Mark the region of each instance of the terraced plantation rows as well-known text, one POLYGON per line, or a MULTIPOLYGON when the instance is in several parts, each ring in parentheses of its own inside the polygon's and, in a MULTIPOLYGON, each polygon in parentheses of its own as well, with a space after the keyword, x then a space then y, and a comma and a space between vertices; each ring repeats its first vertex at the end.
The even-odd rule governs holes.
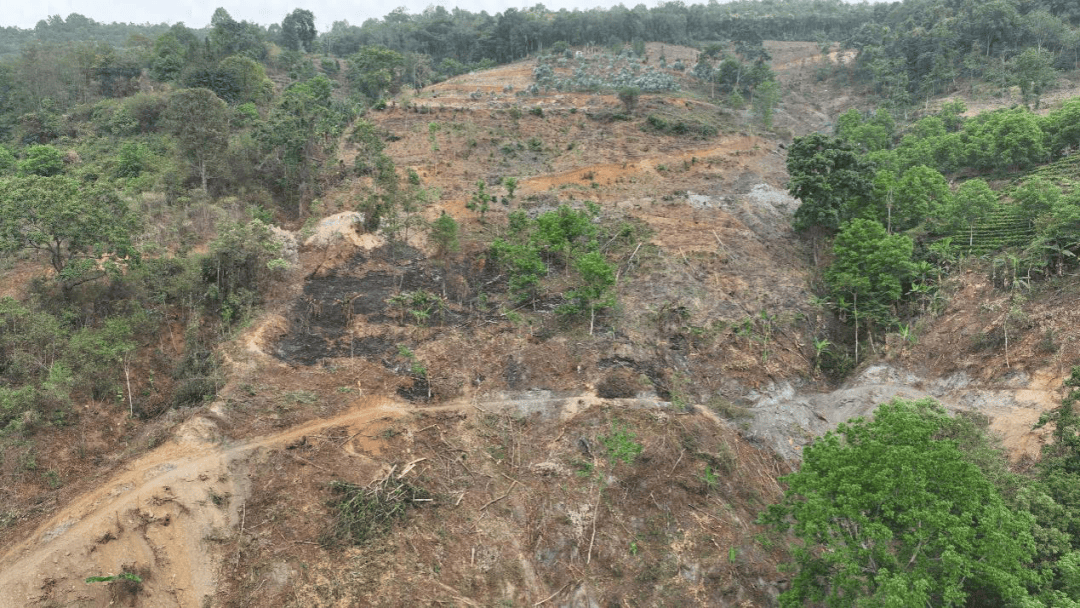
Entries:
POLYGON ((1026 246, 1034 239, 1035 231, 1031 223, 1024 215, 1019 206, 1009 203, 1003 203, 992 212, 987 219, 977 225, 973 232, 962 230, 952 235, 953 241, 968 255, 979 256, 1006 248, 1026 246))

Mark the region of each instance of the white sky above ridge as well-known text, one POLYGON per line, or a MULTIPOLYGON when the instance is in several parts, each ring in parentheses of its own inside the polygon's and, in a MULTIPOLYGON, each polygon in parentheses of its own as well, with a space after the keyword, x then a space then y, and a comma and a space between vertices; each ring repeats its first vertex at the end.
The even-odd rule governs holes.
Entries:
MULTIPOLYGON (((369 18, 381 18, 398 6, 404 6, 410 14, 419 13, 429 6, 441 5, 450 10, 455 6, 472 12, 486 11, 491 15, 512 7, 520 8, 537 5, 536 1, 519 4, 495 0, 459 0, 455 2, 432 2, 428 0, 392 0, 386 3, 337 0, 315 0, 299 3, 295 0, 221 0, 217 3, 198 2, 191 0, 178 0, 170 2, 150 2, 130 0, 46 0, 39 2, 7 0, 0 14, 0 26, 10 27, 33 28, 38 21, 57 14, 65 18, 72 13, 77 13, 99 22, 150 23, 154 24, 183 22, 189 27, 198 28, 208 25, 210 18, 217 7, 224 7, 234 19, 249 21, 265 25, 280 23, 284 16, 298 7, 313 11, 319 32, 327 31, 334 21, 345 20, 354 25, 359 25, 369 18)), ((566 9, 571 10, 614 6, 621 3, 615 0, 550 0, 541 3, 550 10, 566 9)), ((642 3, 651 8, 660 3, 656 0, 645 2, 629 1, 620 2, 629 8, 642 3)), ((687 5, 699 2, 688 0, 687 5)))

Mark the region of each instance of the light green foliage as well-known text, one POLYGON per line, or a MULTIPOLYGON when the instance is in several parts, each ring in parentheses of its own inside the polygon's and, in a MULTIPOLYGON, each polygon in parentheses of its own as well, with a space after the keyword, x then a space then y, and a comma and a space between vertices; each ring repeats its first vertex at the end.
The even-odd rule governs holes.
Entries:
POLYGON ((578 252, 590 246, 595 247, 595 238, 598 230, 591 220, 599 212, 595 207, 584 211, 575 210, 566 205, 561 205, 557 210, 541 214, 535 221, 536 229, 535 238, 546 250, 558 254, 562 259, 564 267, 569 267, 574 256, 578 252))
POLYGON ((507 198, 512 199, 514 198, 516 190, 519 184, 519 180, 517 178, 508 176, 503 179, 503 184, 507 190, 507 198))
POLYGON ((1041 127, 1048 139, 1050 151, 1056 156, 1061 155, 1066 149, 1080 147, 1080 98, 1073 98, 1064 102, 1061 107, 1053 111, 1041 120, 1041 127))
POLYGON ((774 80, 768 80, 755 87, 753 99, 753 109, 755 117, 757 117, 765 128, 772 128, 772 120, 775 109, 780 100, 781 96, 780 85, 774 80))
POLYGON ((794 548, 796 571, 790 589, 781 595, 781 606, 801 606, 807 602, 829 606, 964 606, 976 594, 985 605, 1020 605, 1029 599, 1024 585, 1038 580, 1028 568, 1036 548, 1031 532, 1033 517, 1027 512, 1010 509, 988 476, 957 446, 965 424, 948 416, 940 405, 929 399, 912 402, 897 399, 876 409, 872 421, 859 418, 842 425, 804 449, 801 469, 783 479, 788 486, 783 503, 770 507, 762 519, 782 531, 791 530, 804 543, 794 548))
POLYGON ((565 204, 532 220, 519 210, 510 214, 507 238, 495 240, 489 251, 492 261, 505 268, 509 276, 509 287, 516 300, 521 302, 533 299, 540 281, 548 272, 547 259, 561 266, 569 275, 572 270, 580 282, 563 293, 567 301, 558 309, 561 314, 571 315, 588 313, 591 323, 595 321, 596 313, 615 304, 614 297, 609 291, 614 284, 614 269, 599 252, 597 240, 598 229, 592 220, 600 212, 596 204, 586 203, 586 210, 575 210, 565 204))
POLYGON ((859 215, 868 219, 875 219, 885 225, 887 231, 892 232, 893 224, 893 218, 896 208, 899 180, 897 175, 893 170, 883 169, 876 172, 873 184, 874 188, 873 195, 866 210, 859 215))
POLYGON ((1041 176, 1036 175, 1029 178, 1024 183, 1014 194, 1013 198, 1022 210, 1025 218, 1032 222, 1049 212, 1059 204, 1062 197, 1062 192, 1060 187, 1041 176))
POLYGON ((906 170, 898 182, 895 197, 895 211, 892 215, 892 227, 896 230, 906 230, 925 223, 932 227, 938 227, 945 211, 952 206, 952 194, 945 179, 937 170, 921 165, 906 170))
POLYGON ((458 235, 459 231, 459 226, 452 216, 448 215, 443 211, 439 217, 431 223, 429 234, 436 247, 436 255, 444 260, 448 267, 450 255, 457 252, 460 248, 458 235))
POLYGON ((841 228, 833 244, 834 261, 825 271, 825 280, 834 303, 854 321, 856 329, 856 359, 858 359, 858 336, 860 321, 867 320, 872 331, 873 325, 888 326, 894 317, 892 306, 903 296, 902 285, 911 273, 913 244, 911 239, 905 235, 889 235, 881 224, 873 220, 855 219, 841 228))
POLYGON ((864 119, 861 112, 853 108, 843 114, 837 119, 836 132, 837 136, 849 141, 865 152, 873 152, 886 149, 891 147, 895 129, 895 122, 890 114, 884 109, 879 109, 868 119, 864 119))
POLYGON ((621 462, 625 464, 631 464, 643 450, 643 445, 636 441, 637 435, 618 422, 613 420, 610 434, 598 436, 599 441, 605 447, 609 463, 614 466, 621 462))
POLYGON ((582 255, 576 258, 574 265, 581 278, 582 284, 566 293, 567 303, 559 308, 559 313, 570 315, 588 312, 591 318, 595 317, 597 311, 613 306, 615 302, 614 294, 610 293, 610 289, 615 283, 615 268, 607 262, 603 255, 594 251, 582 255))
POLYGON ((1080 251, 1080 194, 1075 192, 1067 197, 1060 197, 1054 202, 1049 211, 1041 216, 1038 222, 1039 235, 1030 249, 1042 249, 1049 265, 1056 267, 1057 274, 1062 275, 1066 261, 1075 262, 1080 251))
POLYGON ((1047 49, 1029 47, 1025 49, 1010 62, 1010 66, 1013 72, 1015 80, 1019 86, 1025 104, 1034 106, 1034 110, 1039 108, 1042 94, 1052 86, 1057 80, 1057 73, 1052 64, 1054 59, 1053 54, 1047 49))
POLYGON ((965 122, 962 132, 965 143, 965 154, 968 164, 977 168, 1000 169, 1009 167, 1026 168, 1046 160, 1048 156, 1044 135, 1040 127, 1039 120, 1033 113, 1022 107, 983 113, 965 122))
POLYGON ((20 175, 33 175, 47 177, 58 175, 63 171, 64 165, 63 154, 57 149, 50 145, 33 145, 27 149, 25 159, 19 163, 20 175))
POLYGON ((441 319, 446 306, 442 298, 436 294, 422 289, 410 292, 402 292, 393 296, 387 300, 387 304, 399 310, 399 318, 402 323, 412 322, 418 325, 425 325, 436 317, 441 319))
POLYGON ((135 574, 127 572, 120 573, 122 574, 105 576, 92 576, 85 579, 86 584, 101 582, 111 582, 117 580, 129 581, 140 585, 143 581, 142 578, 135 574))
POLYGON ((1080 417, 1075 408, 1080 401, 1080 366, 1074 366, 1063 384, 1068 392, 1059 406, 1042 414, 1035 428, 1051 425, 1053 441, 1043 446, 1034 483, 1025 484, 1019 493, 1016 501, 1019 508, 1028 509, 1036 516, 1035 534, 1038 548, 1037 563, 1044 568, 1045 581, 1038 589, 1047 606, 1080 606, 1080 469, 1077 465, 1080 452, 1080 417))
POLYGON ((0 144, 0 176, 10 173, 16 166, 16 160, 14 156, 8 148, 0 144))
POLYGON ((999 202, 997 196, 983 179, 973 178, 963 183, 955 193, 949 214, 954 226, 967 228, 969 232, 969 248, 973 243, 973 238, 975 226, 986 218, 999 202))
POLYGON ((97 260, 108 252, 122 257, 134 254, 130 238, 137 224, 136 217, 115 193, 102 186, 82 186, 75 180, 64 176, 48 177, 32 176, 0 180, 0 250, 37 249, 47 253, 51 265, 63 282, 69 286, 104 276, 107 270, 116 266, 116 261, 105 260, 101 265, 97 260))
POLYGON ((547 267, 541 259, 539 247, 530 240, 518 238, 509 240, 497 239, 493 242, 489 250, 493 261, 503 266, 509 274, 509 288, 515 299, 519 301, 528 301, 535 297, 535 290, 539 282, 547 273, 547 267))

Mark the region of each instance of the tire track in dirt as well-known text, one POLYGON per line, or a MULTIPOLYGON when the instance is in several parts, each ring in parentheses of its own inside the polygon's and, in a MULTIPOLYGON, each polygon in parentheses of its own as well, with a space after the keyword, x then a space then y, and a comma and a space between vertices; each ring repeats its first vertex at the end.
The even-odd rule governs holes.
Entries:
MULTIPOLYGON (((204 597, 215 592, 217 565, 231 556, 220 555, 214 545, 227 540, 245 525, 246 502, 250 493, 249 464, 267 456, 268 449, 280 448, 329 429, 344 427, 351 436, 373 425, 419 413, 472 411, 498 415, 507 411, 555 413, 564 420, 603 401, 594 396, 541 394, 532 396, 519 395, 482 401, 464 399, 433 407, 417 407, 381 397, 362 397, 346 412, 330 418, 313 420, 282 432, 235 443, 223 438, 212 415, 194 417, 179 428, 172 441, 136 460, 95 489, 76 498, 38 527, 29 537, 4 551, 0 558, 0 606, 67 605, 75 601, 104 606, 118 600, 116 590, 122 586, 92 585, 83 582, 88 576, 111 575, 132 567, 145 579, 138 592, 139 606, 201 607, 204 597)), ((351 457, 369 458, 349 446, 341 446, 351 457)), ((637 400, 625 400, 630 407, 647 405, 637 400)))
POLYGON ((347 413, 327 419, 315 420, 276 434, 233 445, 221 440, 215 422, 209 417, 195 417, 180 428, 177 439, 138 459, 96 489, 79 497, 55 514, 25 540, 6 550, 0 558, 0 606, 25 606, 52 601, 109 604, 109 587, 84 583, 85 577, 118 573, 126 566, 135 566, 147 575, 138 596, 146 606, 200 606, 203 597, 215 590, 213 546, 215 540, 225 540, 242 521, 244 501, 249 493, 246 471, 248 462, 271 449, 331 427, 347 427, 353 432, 385 418, 399 418, 416 411, 408 406, 377 398, 368 398, 354 405, 347 413))

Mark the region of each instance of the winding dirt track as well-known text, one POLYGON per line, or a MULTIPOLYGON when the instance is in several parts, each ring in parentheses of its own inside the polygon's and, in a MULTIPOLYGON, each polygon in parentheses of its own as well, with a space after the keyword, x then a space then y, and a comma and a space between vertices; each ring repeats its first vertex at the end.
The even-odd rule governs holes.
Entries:
POLYGON ((371 397, 357 403, 345 413, 329 419, 314 420, 285 432, 235 444, 220 440, 215 423, 209 418, 197 417, 186 423, 176 439, 135 461, 98 488, 72 501, 36 530, 29 538, 6 550, 0 558, 0 606, 15 607, 53 600, 66 605, 108 605, 110 590, 104 585, 89 585, 83 581, 88 576, 116 574, 126 565, 151 566, 139 596, 144 606, 200 606, 203 597, 215 590, 213 541, 230 536, 243 517, 242 506, 250 491, 246 465, 270 449, 330 427, 347 427, 357 432, 377 420, 402 417, 413 411, 408 406, 371 397))

